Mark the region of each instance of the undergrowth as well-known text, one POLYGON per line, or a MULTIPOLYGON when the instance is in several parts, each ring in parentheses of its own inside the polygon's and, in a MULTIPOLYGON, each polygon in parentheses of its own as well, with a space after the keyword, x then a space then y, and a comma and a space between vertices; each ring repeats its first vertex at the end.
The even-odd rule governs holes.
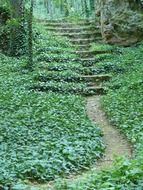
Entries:
MULTIPOLYGON (((102 98, 102 105, 109 119, 113 125, 120 129, 122 133, 124 133, 133 146, 133 156, 131 160, 129 160, 126 158, 116 158, 112 167, 108 169, 98 172, 90 172, 86 177, 77 179, 73 182, 69 180, 64 180, 58 181, 53 189, 60 190, 111 190, 139 190, 143 189, 143 118, 143 77, 143 66, 142 62, 143 56, 143 46, 141 45, 135 47, 123 48, 119 48, 120 54, 116 58, 111 61, 105 62, 105 65, 110 64, 114 69, 109 70, 114 74, 113 79, 107 84, 109 89, 108 94, 102 98), (116 69, 120 68, 121 70, 116 69)), ((104 65, 104 63, 101 64, 104 65)))
MULTIPOLYGON (((37 68, 36 64, 33 72, 29 72, 25 69, 26 59, 22 58, 17 59, 4 56, 3 54, 0 54, 0 66, 1 70, 0 87, 0 109, 1 113, 0 118, 0 180, 0 188, 5 190, 10 189, 17 189, 22 190, 23 188, 21 181, 25 182, 32 181, 43 182, 52 180, 57 178, 60 176, 70 175, 72 172, 77 173, 90 167, 104 152, 104 146, 102 140, 102 133, 98 126, 93 125, 87 117, 84 106, 85 102, 83 96, 73 95, 67 92, 69 88, 69 84, 67 84, 59 78, 60 82, 54 80, 51 87, 59 86, 59 88, 64 87, 63 93, 51 90, 50 90, 48 85, 48 91, 46 92, 37 91, 31 88, 35 85, 37 76, 41 73, 41 70, 37 68), (14 185, 21 183, 18 187, 14 185)), ((36 61, 37 50, 45 45, 44 41, 47 41, 46 47, 51 44, 51 47, 57 46, 65 48, 66 47, 70 48, 71 45, 61 39, 49 37, 49 38, 43 33, 38 31, 34 47, 36 48, 34 53, 36 61)), ((78 84, 73 83, 70 88, 76 89, 78 84)), ((61 73, 61 76, 67 76, 68 71, 61 73)), ((84 84, 80 83, 78 88, 81 88, 84 84)))
MULTIPOLYGON (((69 181, 62 179, 57 181, 52 189, 59 190, 136 190, 143 189, 143 126, 142 118, 143 114, 143 82, 142 78, 143 68, 142 62, 143 56, 143 46, 128 48, 116 48, 116 54, 103 54, 95 56, 96 62, 81 64, 80 62, 70 61, 65 62, 64 60, 75 59, 75 55, 71 54, 72 46, 64 39, 50 36, 47 32, 36 29, 34 49, 35 63, 34 72, 29 72, 24 69, 26 62, 25 58, 17 59, 11 58, 0 54, 0 66, 1 70, 0 87, 0 109, 1 113, 0 118, 0 169, 0 188, 5 190, 9 189, 18 190, 24 190, 29 188, 22 183, 32 182, 37 182, 42 183, 64 177, 73 173, 77 173, 88 168, 98 159, 103 155, 104 149, 101 130, 90 122, 86 115, 84 106, 85 102, 82 96, 70 94, 74 92, 85 90, 86 84, 79 80, 79 74, 86 74, 113 73, 113 79, 107 85, 109 90, 107 95, 103 97, 102 104, 111 122, 122 131, 133 145, 135 151, 132 159, 120 158, 116 158, 113 167, 104 171, 98 173, 94 172, 89 173, 86 177, 73 181, 69 181), (69 51, 65 58, 63 55, 58 63, 59 55, 47 54, 59 47, 63 53, 66 47, 69 51), (35 86, 46 90, 36 89, 35 86)), ((105 47, 113 49, 109 46, 104 46, 103 50, 105 47)), ((35 186, 31 189, 38 189, 35 186)), ((101 45, 98 49, 102 49, 101 45)))

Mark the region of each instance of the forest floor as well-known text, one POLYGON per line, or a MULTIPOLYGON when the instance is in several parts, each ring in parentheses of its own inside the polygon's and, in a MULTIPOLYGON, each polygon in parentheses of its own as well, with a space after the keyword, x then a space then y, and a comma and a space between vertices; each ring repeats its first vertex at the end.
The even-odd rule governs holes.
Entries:
MULTIPOLYGON (((101 171, 105 169, 109 169, 113 164, 114 158, 117 156, 125 156, 130 159, 132 155, 132 147, 125 136, 121 133, 120 132, 116 127, 112 126, 106 117, 105 112, 102 110, 100 100, 101 96, 93 95, 95 96, 88 96, 86 99, 86 106, 85 104, 87 114, 90 120, 94 123, 99 125, 100 126, 103 133, 103 140, 106 147, 104 157, 99 160, 89 170, 81 172, 79 175, 72 175, 65 179, 68 183, 73 182, 79 181, 85 178, 92 172, 96 173, 101 171)), ((31 185, 40 189, 44 190, 49 189, 53 189, 54 183, 54 181, 52 181, 47 184, 42 184, 40 185, 36 183, 34 184, 32 183, 31 185)), ((29 189, 30 188, 26 189, 29 190, 29 189)))
POLYGON ((69 30, 70 38, 79 38, 78 42, 73 39, 81 49, 77 51, 73 44, 63 38, 56 37, 48 34, 40 29, 40 35, 35 44, 34 58, 35 62, 34 72, 29 72, 25 69, 26 59, 19 60, 0 54, 0 63, 2 72, 0 93, 2 114, 0 120, 2 137, 0 139, 4 145, 1 152, 0 168, 2 173, 0 176, 0 188, 16 190, 109 190, 129 190, 143 189, 143 124, 142 120, 143 110, 143 83, 142 76, 143 68, 142 64, 143 54, 143 44, 126 48, 111 46, 104 44, 96 43, 90 44, 93 39, 88 31, 93 27, 85 26, 81 28, 87 29, 87 33, 79 32, 81 27, 78 28, 59 28, 63 31, 69 30), (85 50, 84 48, 90 45, 92 47, 85 50), (76 34, 70 32, 74 30, 76 34))
MULTIPOLYGON (((68 176, 69 177, 63 179, 64 182, 64 180, 68 183, 76 183, 77 181, 81 181, 85 178, 89 178, 85 176, 87 176, 93 172, 93 173, 97 173, 105 169, 108 169, 113 166, 113 163, 115 159, 115 157, 125 157, 129 159, 132 157, 132 147, 131 145, 125 136, 121 133, 117 127, 111 125, 109 121, 106 117, 105 113, 102 109, 100 101, 101 97, 101 95, 92 95, 85 97, 85 104, 86 102, 85 108, 86 114, 93 124, 98 125, 101 129, 103 136, 103 141, 105 145, 105 151, 104 156, 100 159, 88 169, 85 171, 81 171, 77 174, 72 174, 68 176)), ((30 184, 32 187, 44 190, 49 189, 54 189, 55 181, 52 181, 47 184, 41 184, 41 185, 36 183, 34 184, 30 184)), ((92 73, 91 76, 92 78, 92 73)))

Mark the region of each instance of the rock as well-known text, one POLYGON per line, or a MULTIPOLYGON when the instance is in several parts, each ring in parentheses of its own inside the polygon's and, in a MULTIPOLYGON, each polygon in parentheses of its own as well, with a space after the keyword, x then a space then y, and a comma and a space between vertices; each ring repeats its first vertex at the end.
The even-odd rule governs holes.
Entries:
POLYGON ((141 1, 131 0, 97 0, 96 3, 97 4, 96 9, 96 13, 100 18, 101 30, 102 36, 105 42, 112 44, 129 45, 140 41, 143 40, 143 14, 142 16, 143 7, 141 1))

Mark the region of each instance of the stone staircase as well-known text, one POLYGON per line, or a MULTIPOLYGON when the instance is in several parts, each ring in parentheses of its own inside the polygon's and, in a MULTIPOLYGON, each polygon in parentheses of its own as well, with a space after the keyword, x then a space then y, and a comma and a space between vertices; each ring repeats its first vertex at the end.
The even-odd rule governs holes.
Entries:
MULTIPOLYGON (((72 46, 77 48, 77 50, 75 53, 79 54, 79 55, 81 58, 88 57, 91 62, 91 58, 93 58, 95 54, 95 52, 90 50, 91 44, 91 43, 96 42, 102 41, 101 33, 100 31, 100 27, 95 24, 97 23, 93 20, 89 21, 90 20, 83 20, 77 23, 72 23, 60 21, 49 21, 41 22, 45 27, 48 31, 52 31, 54 36, 62 36, 67 38, 67 39, 74 45, 72 46)), ((88 59, 85 59, 85 61, 88 61, 88 59)))
MULTIPOLYGON (((69 53, 71 53, 77 55, 77 58, 73 59, 73 58, 63 61, 67 61, 71 62, 73 61, 80 62, 85 68, 87 62, 87 65, 91 65, 88 63, 96 63, 96 54, 107 53, 107 51, 95 51, 90 49, 91 47, 91 43, 98 42, 102 42, 101 31, 100 33, 100 28, 96 23, 95 21, 91 20, 92 21, 86 20, 84 22, 84 20, 77 23, 59 21, 53 20, 49 21, 43 20, 39 20, 40 23, 44 26, 47 31, 52 32, 53 37, 54 36, 60 36, 64 37, 71 43, 74 50, 69 53)), ((80 81, 84 81, 88 83, 88 89, 89 93, 86 94, 103 94, 106 92, 106 88, 102 86, 102 81, 106 81, 111 79, 111 75, 105 74, 107 75, 102 74, 104 75, 81 75, 78 77, 80 81)), ((51 52, 54 53, 54 52, 55 51, 51 52)))

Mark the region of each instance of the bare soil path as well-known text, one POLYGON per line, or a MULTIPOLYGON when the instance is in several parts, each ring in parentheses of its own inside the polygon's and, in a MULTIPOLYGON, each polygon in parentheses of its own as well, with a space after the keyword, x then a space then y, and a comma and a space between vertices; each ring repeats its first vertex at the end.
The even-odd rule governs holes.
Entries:
POLYGON ((118 129, 112 126, 107 119, 104 112, 102 111, 100 103, 100 96, 90 96, 92 97, 87 97, 86 102, 87 100, 86 107, 86 108, 88 116, 91 120, 92 121, 100 126, 103 133, 103 139, 106 146, 104 158, 99 161, 97 165, 97 169, 103 169, 112 165, 114 155, 121 156, 126 156, 130 158, 132 154, 132 151, 130 143, 126 140, 124 136, 120 133, 118 129))
MULTIPOLYGON (((72 174, 71 176, 67 176, 67 178, 61 180, 65 180, 69 183, 79 181, 82 179, 87 179, 91 173, 97 172, 108 167, 112 166, 113 162, 114 155, 121 156, 126 156, 130 159, 132 154, 132 149, 130 144, 125 137, 121 134, 117 128, 111 125, 106 117, 104 112, 101 108, 100 99, 100 95, 97 96, 90 96, 86 98, 86 111, 88 116, 91 121, 100 126, 103 133, 103 139, 106 146, 105 152, 105 156, 100 160, 93 165, 88 171, 82 171, 77 175, 72 174)), ((97 37, 91 37, 96 32, 92 32, 91 35, 88 30, 93 31, 93 26, 95 27, 96 23, 92 26, 88 23, 84 25, 82 24, 77 26, 72 24, 64 23, 66 24, 58 23, 49 23, 49 30, 50 30, 63 36, 71 37, 73 38, 69 38, 73 45, 78 47, 79 51, 74 52, 79 55, 79 60, 84 63, 83 66, 89 67, 89 63, 96 62, 95 56, 95 52, 90 51, 91 42, 101 42, 102 38, 101 35, 100 28, 96 27, 97 37), (86 32, 86 35, 83 34, 83 31, 86 32), (85 28, 80 27, 82 26, 85 28), (58 33, 61 32, 61 34, 58 33)), ((112 77, 110 75, 106 75, 102 75, 96 76, 83 75, 82 78, 86 78, 86 81, 93 82, 92 86, 88 88, 93 91, 94 89, 96 94, 103 94, 104 90, 101 85, 95 84, 94 86, 94 82, 103 82, 104 79, 108 80, 112 77)), ((37 187, 41 190, 53 190, 55 181, 51 181, 51 182, 44 184, 30 183, 28 188, 25 190, 32 190, 32 188, 37 187)), ((97 53, 104 53, 103 51, 97 53)))
MULTIPOLYGON (((89 171, 82 172, 78 175, 73 176, 75 175, 68 176, 68 178, 63 180, 65 180, 69 183, 75 182, 80 180, 85 179, 89 176, 91 172, 95 172, 108 168, 112 165, 114 156, 126 156, 130 159, 132 154, 132 149, 130 143, 126 140, 125 136, 120 133, 118 129, 110 124, 106 117, 104 112, 101 107, 100 100, 101 97, 99 95, 97 96, 91 96, 86 98, 86 108, 87 114, 90 120, 96 124, 99 124, 103 133, 103 139, 106 146, 105 152, 105 156, 94 165, 93 166, 93 167, 89 169, 89 171)), ((47 184, 32 184, 29 186, 33 187, 37 187, 42 190, 44 190, 53 189, 54 185, 54 181, 52 181, 47 184)), ((27 188, 27 190, 31 190, 31 188, 27 188)))

